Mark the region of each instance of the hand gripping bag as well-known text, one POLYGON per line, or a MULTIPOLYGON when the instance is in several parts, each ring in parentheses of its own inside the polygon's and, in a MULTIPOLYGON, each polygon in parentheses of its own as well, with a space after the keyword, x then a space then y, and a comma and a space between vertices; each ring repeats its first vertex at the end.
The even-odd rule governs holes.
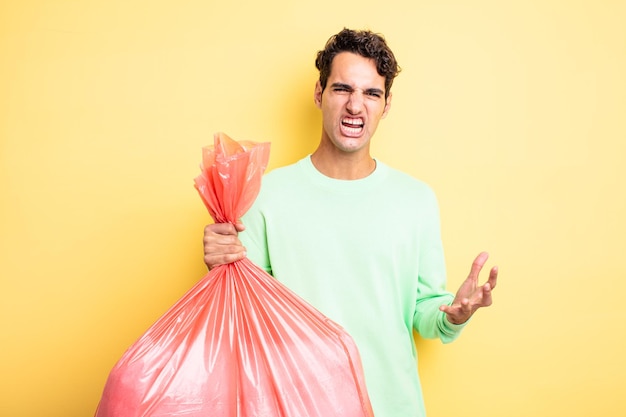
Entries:
MULTIPOLYGON (((96 413, 96 417, 347 417, 373 417, 363 377, 359 353, 351 337, 341 328, 246 258, 240 261, 214 268, 167 311, 123 355, 110 372, 96 413)), ((269 158, 269 143, 237 142, 218 132, 213 146, 203 148, 202 173, 195 180, 195 186, 214 220, 233 223, 249 209, 258 193, 262 176, 269 158)))

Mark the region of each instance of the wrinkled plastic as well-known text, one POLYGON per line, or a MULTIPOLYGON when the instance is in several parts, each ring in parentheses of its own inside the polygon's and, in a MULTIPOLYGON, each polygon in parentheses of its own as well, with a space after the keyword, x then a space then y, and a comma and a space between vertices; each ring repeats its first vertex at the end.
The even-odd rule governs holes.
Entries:
MULTIPOLYGON (((111 371, 95 417, 208 417, 229 416, 252 417, 373 417, 363 378, 359 354, 352 339, 345 331, 247 259, 214 268, 179 300, 128 349, 111 371)), ((203 148, 202 174, 195 179, 195 185, 215 222, 235 222, 247 211, 257 196, 269 156, 269 143, 236 142, 222 134, 215 134, 215 146, 203 148)))

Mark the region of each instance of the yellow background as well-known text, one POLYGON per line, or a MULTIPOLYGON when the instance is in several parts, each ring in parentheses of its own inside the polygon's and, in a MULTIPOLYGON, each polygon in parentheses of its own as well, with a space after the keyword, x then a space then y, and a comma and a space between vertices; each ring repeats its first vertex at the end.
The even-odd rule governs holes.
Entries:
POLYGON ((206 272, 202 259, 202 227, 211 220, 192 186, 204 145, 212 143, 212 134, 220 129, 235 138, 272 142, 271 167, 293 162, 312 150, 319 139, 320 116, 311 99, 315 80, 314 55, 330 35, 345 26, 383 32, 404 69, 394 85, 393 107, 375 137, 374 156, 430 183, 439 195, 451 290, 457 289, 476 253, 487 249, 502 270, 494 307, 479 313, 458 341, 451 345, 417 339, 426 403, 430 416, 624 416, 626 257, 626 3, 622 1, 461 1, 265 1, 5 1, 0 2, 0 416, 92 416, 109 371, 125 349, 206 272))

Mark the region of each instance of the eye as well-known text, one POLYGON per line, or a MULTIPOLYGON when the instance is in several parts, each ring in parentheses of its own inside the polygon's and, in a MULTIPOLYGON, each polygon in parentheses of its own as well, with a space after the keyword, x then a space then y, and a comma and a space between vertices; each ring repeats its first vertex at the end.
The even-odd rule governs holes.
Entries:
POLYGON ((343 86, 335 86, 333 89, 334 92, 341 93, 350 93, 351 91, 351 89, 347 87, 343 86))
POLYGON ((382 97, 382 92, 381 92, 377 90, 367 90, 365 94, 370 97, 374 98, 378 98, 377 99, 382 97))

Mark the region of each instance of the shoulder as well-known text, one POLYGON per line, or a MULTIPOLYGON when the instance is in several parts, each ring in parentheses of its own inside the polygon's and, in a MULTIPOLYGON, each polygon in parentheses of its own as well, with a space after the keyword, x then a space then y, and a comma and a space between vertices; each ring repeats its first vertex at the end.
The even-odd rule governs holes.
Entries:
POLYGON ((270 190, 279 189, 283 191, 293 187, 302 186, 304 180, 307 176, 307 158, 304 158, 296 162, 285 166, 275 168, 266 173, 263 177, 262 182, 262 190, 270 190))
POLYGON ((269 171, 263 176, 259 193, 256 200, 256 205, 261 206, 272 205, 282 201, 299 190, 304 184, 301 164, 301 160, 292 164, 281 167, 275 168, 269 171))
POLYGON ((300 161, 284 166, 275 168, 265 174, 263 178, 263 182, 282 182, 287 181, 295 175, 296 175, 299 170, 300 161))
POLYGON ((436 195, 432 187, 425 182, 405 172, 392 167, 380 162, 378 162, 380 166, 385 172, 386 183, 385 187, 396 193, 402 193, 407 198, 416 198, 420 200, 426 199, 436 201, 436 195))

